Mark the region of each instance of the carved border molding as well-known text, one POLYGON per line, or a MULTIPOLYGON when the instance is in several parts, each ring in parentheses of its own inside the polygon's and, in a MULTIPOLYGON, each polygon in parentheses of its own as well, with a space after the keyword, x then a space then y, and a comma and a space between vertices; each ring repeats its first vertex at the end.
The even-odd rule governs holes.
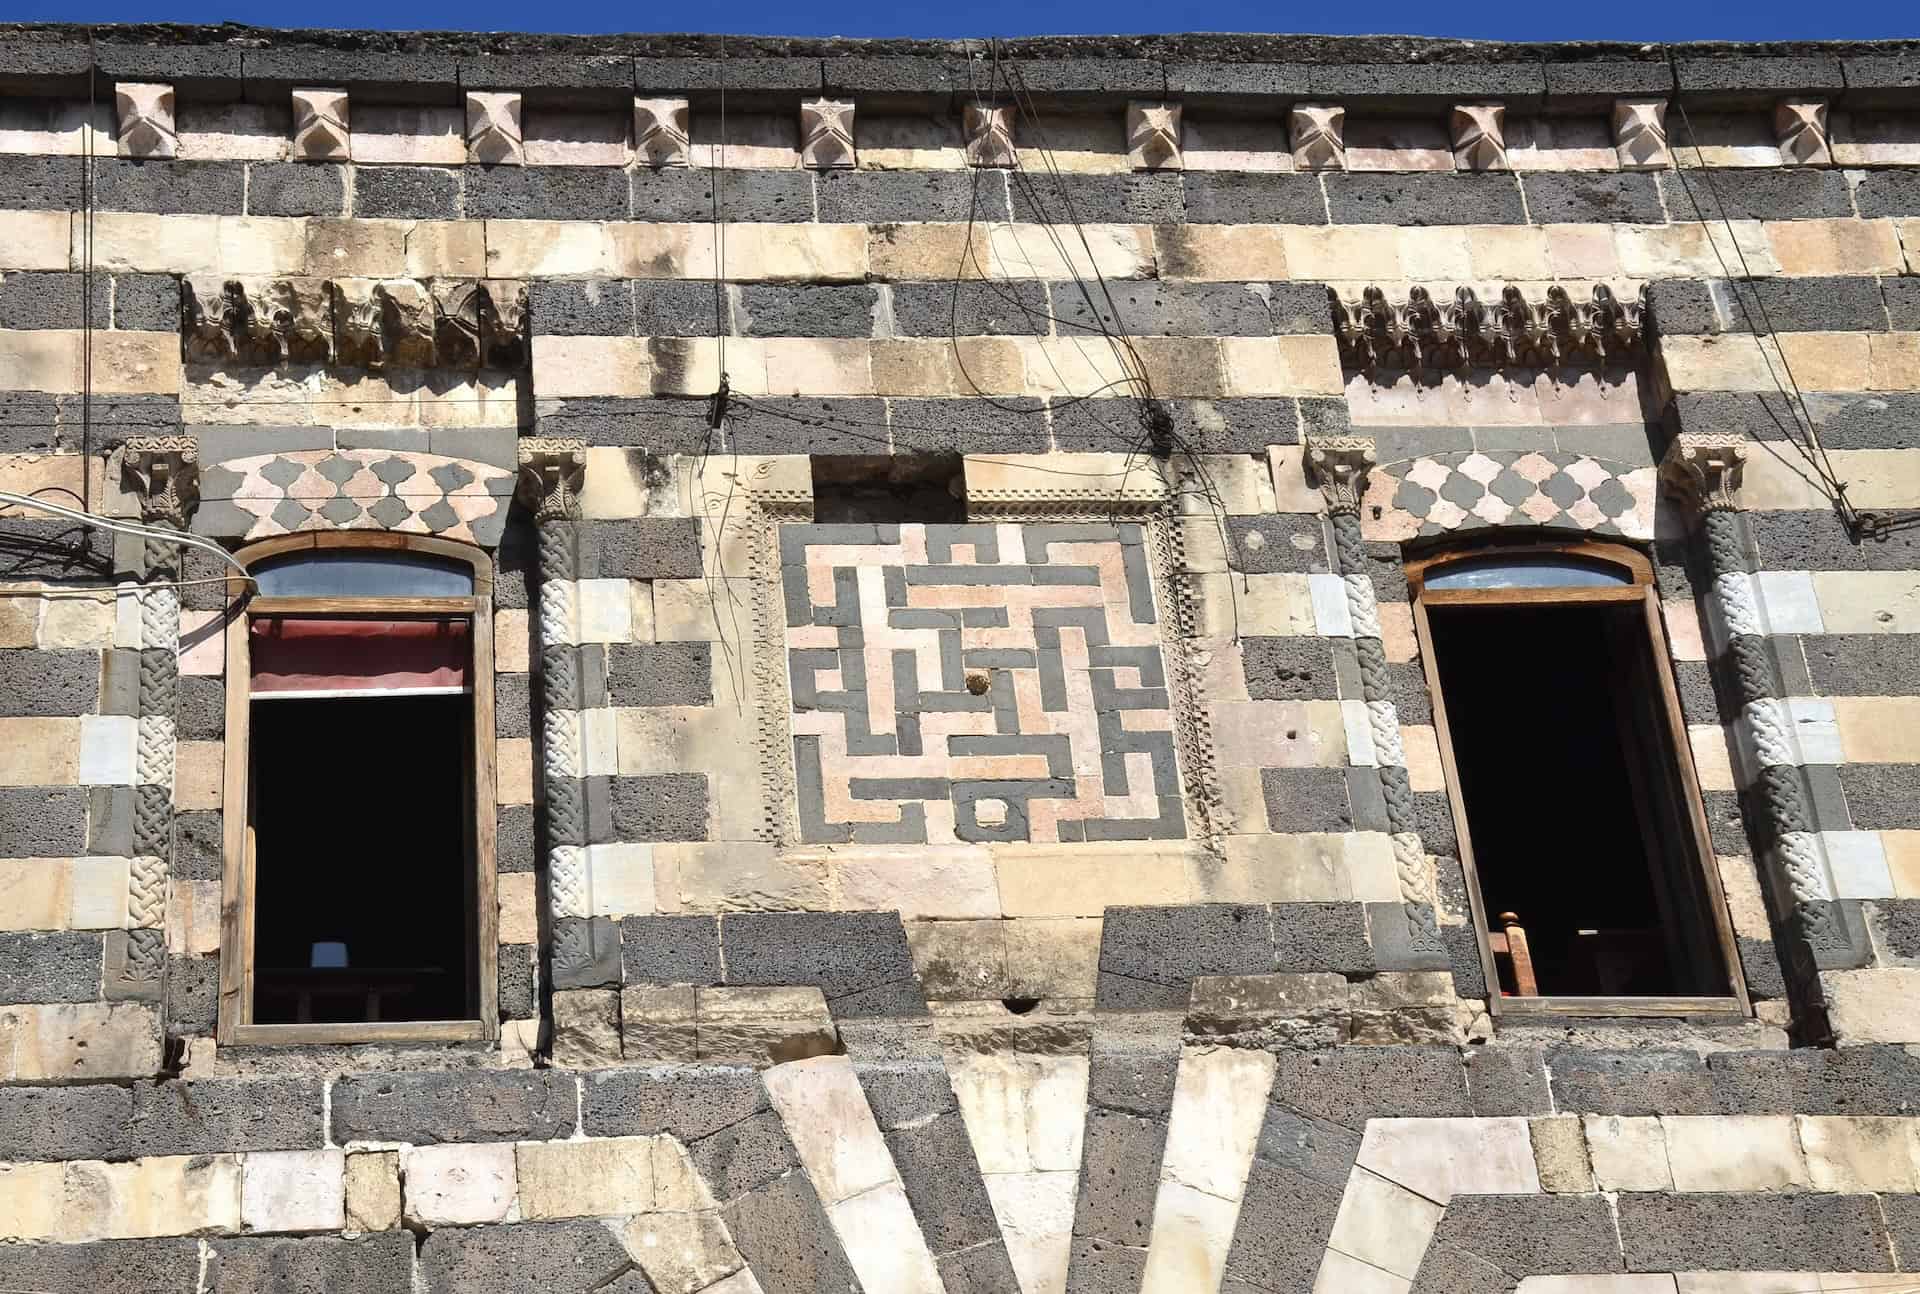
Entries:
POLYGON ((444 279, 439 280, 277 277, 256 279, 188 275, 181 282, 182 357, 188 364, 272 367, 284 364, 318 364, 379 370, 520 371, 529 364, 527 284, 516 280, 444 279))
POLYGON ((1594 284, 1582 300, 1558 283, 1533 300, 1517 286, 1505 286, 1498 301, 1484 303, 1470 286, 1460 286, 1439 300, 1427 287, 1414 285, 1402 296, 1391 297, 1378 286, 1367 286, 1357 299, 1345 299, 1329 287, 1331 315, 1343 367, 1369 375, 1410 373, 1435 377, 1480 368, 1526 367, 1551 369, 1567 366, 1610 367, 1639 364, 1647 355, 1644 288, 1623 300, 1604 284, 1594 284))
POLYGON ((1472 529, 1502 526, 1545 527, 1638 540, 1652 540, 1659 470, 1650 465, 1635 466, 1569 451, 1543 450, 1472 450, 1422 456, 1368 468, 1359 511, 1365 539, 1396 542, 1472 529))

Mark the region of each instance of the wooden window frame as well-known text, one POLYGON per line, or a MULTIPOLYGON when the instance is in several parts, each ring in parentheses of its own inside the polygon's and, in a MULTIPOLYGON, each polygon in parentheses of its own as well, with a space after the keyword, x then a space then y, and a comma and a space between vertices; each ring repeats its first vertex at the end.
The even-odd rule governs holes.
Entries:
POLYGON ((1489 1011, 1493 1017, 1584 1016, 1612 1017, 1750 1015, 1751 1008, 1694 765, 1691 744, 1673 676, 1671 656, 1650 560, 1629 545, 1597 541, 1567 541, 1454 547, 1407 561, 1405 568, 1423 668, 1432 703, 1437 740, 1482 967, 1488 987, 1489 1011), (1503 997, 1489 937, 1490 927, 1477 871, 1427 612, 1428 607, 1629 604, 1642 606, 1669 739, 1673 742, 1684 815, 1691 828, 1689 846, 1728 978, 1728 994, 1631 997, 1573 996, 1503 997), (1523 559, 1551 556, 1608 564, 1628 576, 1630 582, 1616 585, 1500 588, 1428 589, 1428 579, 1459 563, 1492 559, 1523 559))
POLYGON ((248 597, 249 583, 233 574, 227 580, 229 618, 225 628, 226 735, 224 752, 222 938, 217 1039, 221 1045, 290 1045, 413 1042, 493 1041, 499 1033, 497 997, 498 915, 495 849, 495 737, 492 629, 492 562, 481 549, 449 540, 394 532, 315 531, 260 541, 234 554, 243 566, 297 552, 415 553, 459 560, 473 569, 473 594, 459 597, 248 597), (255 847, 252 819, 250 726, 251 682, 250 624, 257 615, 399 616, 435 614, 464 616, 471 626, 473 739, 466 819, 475 950, 477 1019, 339 1023, 254 1023, 255 847))

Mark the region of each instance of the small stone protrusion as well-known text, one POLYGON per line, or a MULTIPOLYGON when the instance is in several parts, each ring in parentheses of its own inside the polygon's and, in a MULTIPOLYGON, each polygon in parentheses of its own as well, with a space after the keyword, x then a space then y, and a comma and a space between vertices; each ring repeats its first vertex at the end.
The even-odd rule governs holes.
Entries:
POLYGON ((1666 119, 1668 100, 1656 99, 1620 99, 1613 101, 1612 122, 1617 158, 1622 169, 1635 170, 1664 169, 1671 165, 1666 119))
POLYGON ((966 159, 969 166, 987 168, 1011 168, 1016 164, 1017 156, 1013 138, 1015 110, 1011 105, 985 105, 967 104, 964 109, 964 130, 966 142, 966 159))
POLYGON ((658 168, 690 166, 690 105, 686 98, 661 98, 649 99, 636 97, 633 102, 634 122, 634 143, 636 158, 641 164, 658 168))
POLYGON ((1297 103, 1291 109, 1289 123, 1290 141, 1295 169, 1300 170, 1344 170, 1346 166, 1344 138, 1344 107, 1337 104, 1297 103))
POLYGON ((1128 139, 1130 164, 1134 170, 1183 170, 1182 140, 1182 104, 1134 101, 1128 105, 1128 139))
POLYGON ((349 97, 347 90, 336 88, 296 88, 291 92, 294 124, 293 155, 297 160, 320 161, 350 161, 349 97))
POLYGON ((179 144, 175 113, 175 93, 173 84, 121 82, 114 86, 118 121, 117 136, 119 156, 132 158, 172 158, 178 155, 179 144))
POLYGON ((1789 165, 1827 165, 1832 163, 1828 122, 1829 104, 1826 99, 1803 101, 1783 101, 1776 105, 1774 112, 1774 125, 1783 163, 1789 165))
POLYGON ((833 169, 848 168, 855 165, 854 117, 855 103, 821 99, 801 103, 801 165, 811 169, 833 169))
POLYGON ((468 161, 481 164, 525 165, 522 119, 522 96, 516 92, 486 92, 470 91, 466 95, 468 161))
POLYGON ((1455 105, 1451 118, 1452 143, 1457 170, 1473 172, 1510 170, 1504 134, 1505 105, 1497 103, 1455 105))

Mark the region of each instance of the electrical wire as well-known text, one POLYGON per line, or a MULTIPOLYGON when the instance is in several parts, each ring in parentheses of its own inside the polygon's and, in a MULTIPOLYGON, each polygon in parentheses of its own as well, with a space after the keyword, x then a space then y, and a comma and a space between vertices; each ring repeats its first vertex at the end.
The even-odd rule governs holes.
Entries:
POLYGON ((149 538, 201 549, 213 553, 233 568, 240 577, 251 582, 253 578, 237 560, 217 543, 179 531, 147 526, 141 523, 118 519, 111 519, 53 504, 37 498, 8 491, 0 491, 0 504, 37 509, 80 524, 111 532, 142 538, 149 538))

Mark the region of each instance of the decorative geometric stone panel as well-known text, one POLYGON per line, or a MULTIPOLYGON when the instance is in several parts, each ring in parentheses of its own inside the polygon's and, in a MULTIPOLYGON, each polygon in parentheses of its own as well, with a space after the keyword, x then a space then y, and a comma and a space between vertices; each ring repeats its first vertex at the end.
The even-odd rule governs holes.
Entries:
POLYGON ((1398 541, 1483 527, 1536 525, 1642 540, 1652 539, 1658 470, 1651 466, 1632 467, 1572 452, 1532 451, 1469 451, 1420 457, 1374 468, 1369 474, 1361 509, 1362 529, 1369 540, 1398 541))
POLYGON ((1066 842, 1185 838, 1186 828, 1170 695, 1143 523, 783 525, 780 542, 800 830, 802 843, 1066 842))
POLYGON ((515 482, 513 471, 486 463, 427 452, 337 449, 295 450, 233 458, 202 470, 202 497, 207 505, 196 516, 196 531, 226 538, 257 539, 308 530, 375 529, 431 534, 488 546, 499 541, 515 482))

